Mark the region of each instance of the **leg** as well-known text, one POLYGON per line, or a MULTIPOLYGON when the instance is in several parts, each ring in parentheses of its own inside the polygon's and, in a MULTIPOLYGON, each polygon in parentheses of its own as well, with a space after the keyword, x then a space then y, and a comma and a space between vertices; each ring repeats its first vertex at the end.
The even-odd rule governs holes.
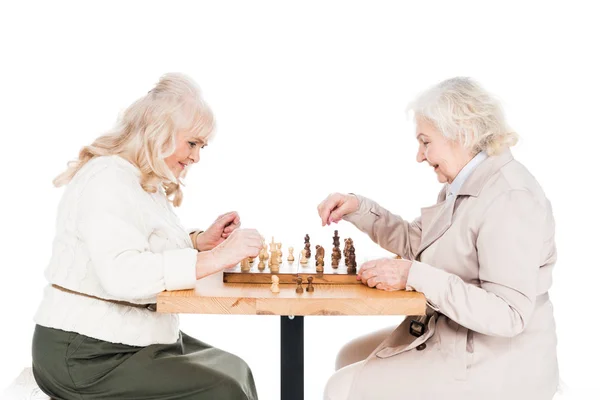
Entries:
POLYGON ((251 371, 245 362, 234 355, 212 347, 183 333, 177 342, 170 344, 159 344, 141 347, 106 342, 75 333, 40 327, 36 327, 34 338, 34 374, 41 389, 53 397, 64 399, 81 399, 82 395, 88 400, 112 398, 124 399, 147 398, 165 398, 181 400, 195 400, 223 398, 241 400, 256 400, 257 396, 251 371))
POLYGON ((280 355, 281 361, 281 399, 292 400, 303 400, 304 396, 304 353, 304 341, 303 316, 296 316, 292 319, 287 316, 281 316, 281 351, 280 355))
POLYGON ((335 366, 336 371, 346 366, 363 360, 367 358, 379 344, 392 333, 397 326, 389 327, 356 338, 344 345, 337 355, 335 366))
POLYGON ((365 362, 361 361, 356 363, 346 366, 339 370, 330 377, 325 387, 324 400, 346 400, 349 396, 353 381, 357 372, 365 362))

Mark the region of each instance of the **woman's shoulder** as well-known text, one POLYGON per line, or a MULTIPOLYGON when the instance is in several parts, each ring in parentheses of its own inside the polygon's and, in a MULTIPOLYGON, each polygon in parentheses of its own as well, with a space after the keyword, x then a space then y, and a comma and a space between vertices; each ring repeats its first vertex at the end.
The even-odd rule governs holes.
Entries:
POLYGON ((538 181, 528 168, 519 161, 513 159, 501 167, 488 182, 486 190, 482 191, 482 197, 486 198, 491 202, 501 197, 506 197, 516 193, 522 193, 522 196, 512 196, 516 198, 525 198, 530 200, 545 208, 549 202, 542 187, 538 181))
POLYGON ((137 167, 118 155, 111 155, 109 156, 101 156, 95 157, 86 163, 78 172, 73 179, 73 183, 78 184, 87 184, 91 181, 101 181, 105 178, 113 179, 116 178, 121 178, 117 180, 138 181, 139 183, 140 172, 137 167))

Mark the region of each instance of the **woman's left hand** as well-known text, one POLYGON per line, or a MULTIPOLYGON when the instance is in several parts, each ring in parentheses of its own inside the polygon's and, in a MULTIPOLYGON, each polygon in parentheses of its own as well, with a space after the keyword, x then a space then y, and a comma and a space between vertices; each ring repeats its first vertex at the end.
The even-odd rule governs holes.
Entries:
POLYGON ((363 264, 360 269, 357 276, 357 280, 361 280, 363 284, 383 290, 390 291, 405 290, 410 269, 413 261, 401 259, 381 258, 383 259, 372 260, 363 264))
POLYGON ((233 211, 219 216, 207 230, 201 234, 198 235, 196 241, 196 248, 201 251, 211 250, 212 249, 221 243, 235 230, 239 228, 241 223, 240 218, 237 212, 233 211))

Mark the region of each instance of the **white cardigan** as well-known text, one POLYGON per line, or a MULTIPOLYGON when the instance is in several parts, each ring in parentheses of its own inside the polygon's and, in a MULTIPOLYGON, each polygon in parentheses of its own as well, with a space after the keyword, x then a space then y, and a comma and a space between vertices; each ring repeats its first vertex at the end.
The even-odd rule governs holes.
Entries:
MULTIPOLYGON (((163 191, 152 194, 145 192, 139 182, 140 173, 138 168, 119 156, 107 156, 92 159, 79 171, 66 188, 59 206, 51 261, 44 274, 49 283, 102 298, 122 300, 134 303, 156 303, 156 295, 164 290, 176 290, 194 288, 196 280, 195 268, 197 252, 193 247, 188 233, 181 225, 163 191)), ((34 320, 39 325, 78 333, 106 341, 136 346, 145 346, 156 343, 173 343, 178 339, 179 321, 177 314, 162 314, 139 308, 111 303, 61 291, 48 285, 34 320)))

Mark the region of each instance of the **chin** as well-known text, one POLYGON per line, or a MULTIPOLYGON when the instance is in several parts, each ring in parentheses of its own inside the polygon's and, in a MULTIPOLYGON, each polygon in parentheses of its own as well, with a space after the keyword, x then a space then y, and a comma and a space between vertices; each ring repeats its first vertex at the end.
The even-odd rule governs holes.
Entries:
POLYGON ((443 175, 441 174, 437 174, 437 179, 439 183, 446 183, 448 182, 447 178, 443 175))

